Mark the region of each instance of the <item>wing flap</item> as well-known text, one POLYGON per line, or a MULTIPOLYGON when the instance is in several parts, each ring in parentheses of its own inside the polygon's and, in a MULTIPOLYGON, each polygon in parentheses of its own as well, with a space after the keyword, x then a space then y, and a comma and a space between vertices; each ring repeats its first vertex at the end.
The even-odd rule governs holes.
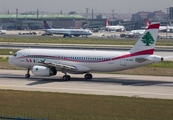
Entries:
POLYGON ((91 71, 91 69, 85 66, 76 64, 72 64, 68 63, 69 64, 65 63, 56 63, 52 61, 43 60, 39 63, 41 63, 48 67, 54 67, 62 70, 73 71, 82 73, 83 72, 87 72, 91 71))
POLYGON ((70 70, 76 70, 78 69, 74 66, 63 64, 59 64, 46 61, 43 63, 47 66, 49 66, 63 69, 70 70))

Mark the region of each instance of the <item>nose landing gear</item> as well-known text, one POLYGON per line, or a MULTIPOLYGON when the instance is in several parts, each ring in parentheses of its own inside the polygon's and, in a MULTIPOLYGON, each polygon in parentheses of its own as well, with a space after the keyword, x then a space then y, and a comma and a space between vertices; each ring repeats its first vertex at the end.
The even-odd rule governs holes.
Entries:
POLYGON ((30 73, 29 75, 30 69, 29 67, 27 70, 27 74, 25 74, 25 78, 30 78, 30 73))

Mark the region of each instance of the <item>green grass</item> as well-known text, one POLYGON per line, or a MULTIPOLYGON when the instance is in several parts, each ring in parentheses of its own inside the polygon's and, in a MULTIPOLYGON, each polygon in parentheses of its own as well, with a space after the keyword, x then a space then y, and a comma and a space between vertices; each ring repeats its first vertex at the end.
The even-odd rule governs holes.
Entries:
POLYGON ((156 67, 169 68, 173 68, 173 61, 161 61, 163 62, 154 63, 146 66, 149 67, 156 67))
MULTIPOLYGON (((31 37, 27 36, 28 37, 24 36, 12 36, 14 37, 6 36, 0 36, 0 42, 12 42, 19 43, 17 42, 24 43, 49 43, 66 44, 95 44, 112 45, 134 45, 136 43, 137 39, 123 39, 119 38, 115 39, 101 38, 70 38, 53 37, 34 36, 29 36, 31 37)), ((173 46, 173 40, 169 39, 162 39, 157 41, 157 45, 169 46, 173 46)))
MULTIPOLYGON (((14 42, 29 43, 56 43, 71 44, 114 44, 112 43, 116 44, 123 43, 123 41, 121 40, 116 40, 116 41, 112 39, 108 39, 92 38, 68 38, 52 37, 43 37, 39 36, 35 37, 25 37, 19 36, 21 37, 16 36, 10 37, 6 37, 2 36, 4 37, 0 37, 0 42, 14 42)), ((132 40, 125 42, 128 44, 132 44, 137 40, 132 40)))
POLYGON ((7 56, 6 58, 0 57, 0 62, 6 62, 7 63, 9 58, 7 56))
POLYGON ((41 118, 46 117, 47 119, 64 120, 171 120, 173 117, 173 100, 146 99, 142 98, 124 97, 107 96, 93 95, 68 94, 58 93, 38 92, 34 92, 14 91, 0 90, 0 101, 1 113, 0 111, 1 116, 8 116, 10 115, 16 117, 22 116, 26 118, 41 118))
POLYGON ((0 49, 0 55, 12 55, 18 51, 20 49, 0 49))

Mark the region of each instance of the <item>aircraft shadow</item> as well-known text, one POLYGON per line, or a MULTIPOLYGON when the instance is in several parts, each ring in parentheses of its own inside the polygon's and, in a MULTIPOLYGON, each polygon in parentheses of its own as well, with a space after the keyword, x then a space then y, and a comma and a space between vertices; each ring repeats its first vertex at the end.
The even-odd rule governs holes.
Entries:
POLYGON ((26 84, 31 86, 33 85, 42 84, 62 82, 83 82, 84 84, 87 83, 100 83, 111 84, 115 84, 115 85, 117 84, 125 86, 154 86, 152 85, 162 86, 173 87, 173 82, 167 81, 158 81, 157 79, 155 80, 141 80, 127 79, 124 77, 108 78, 94 78, 91 80, 86 80, 83 78, 74 78, 74 77, 69 81, 64 81, 60 78, 62 77, 56 77, 58 76, 45 78, 41 77, 36 77, 32 76, 31 78, 26 79, 24 76, 20 75, 12 76, 14 75, 3 75, 1 76, 0 77, 1 78, 5 78, 11 80, 15 79, 22 80, 32 81, 32 82, 28 84, 26 84))

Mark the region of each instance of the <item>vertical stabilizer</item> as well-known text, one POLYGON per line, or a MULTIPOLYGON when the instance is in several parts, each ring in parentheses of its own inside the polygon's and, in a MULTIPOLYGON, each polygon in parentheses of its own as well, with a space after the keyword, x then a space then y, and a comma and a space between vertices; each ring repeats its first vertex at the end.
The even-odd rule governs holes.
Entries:
POLYGON ((146 28, 148 28, 150 24, 149 23, 147 19, 146 19, 145 23, 146 21, 146 28))
POLYGON ((43 21, 44 23, 44 28, 47 29, 51 29, 51 28, 45 20, 43 21))
POLYGON ((137 42, 134 46, 130 51, 130 53, 139 53, 137 52, 142 53, 149 54, 153 54, 157 38, 159 29, 160 23, 156 22, 154 22, 150 24, 144 33, 137 42))
POLYGON ((106 26, 109 26, 108 19, 106 19, 106 26))

